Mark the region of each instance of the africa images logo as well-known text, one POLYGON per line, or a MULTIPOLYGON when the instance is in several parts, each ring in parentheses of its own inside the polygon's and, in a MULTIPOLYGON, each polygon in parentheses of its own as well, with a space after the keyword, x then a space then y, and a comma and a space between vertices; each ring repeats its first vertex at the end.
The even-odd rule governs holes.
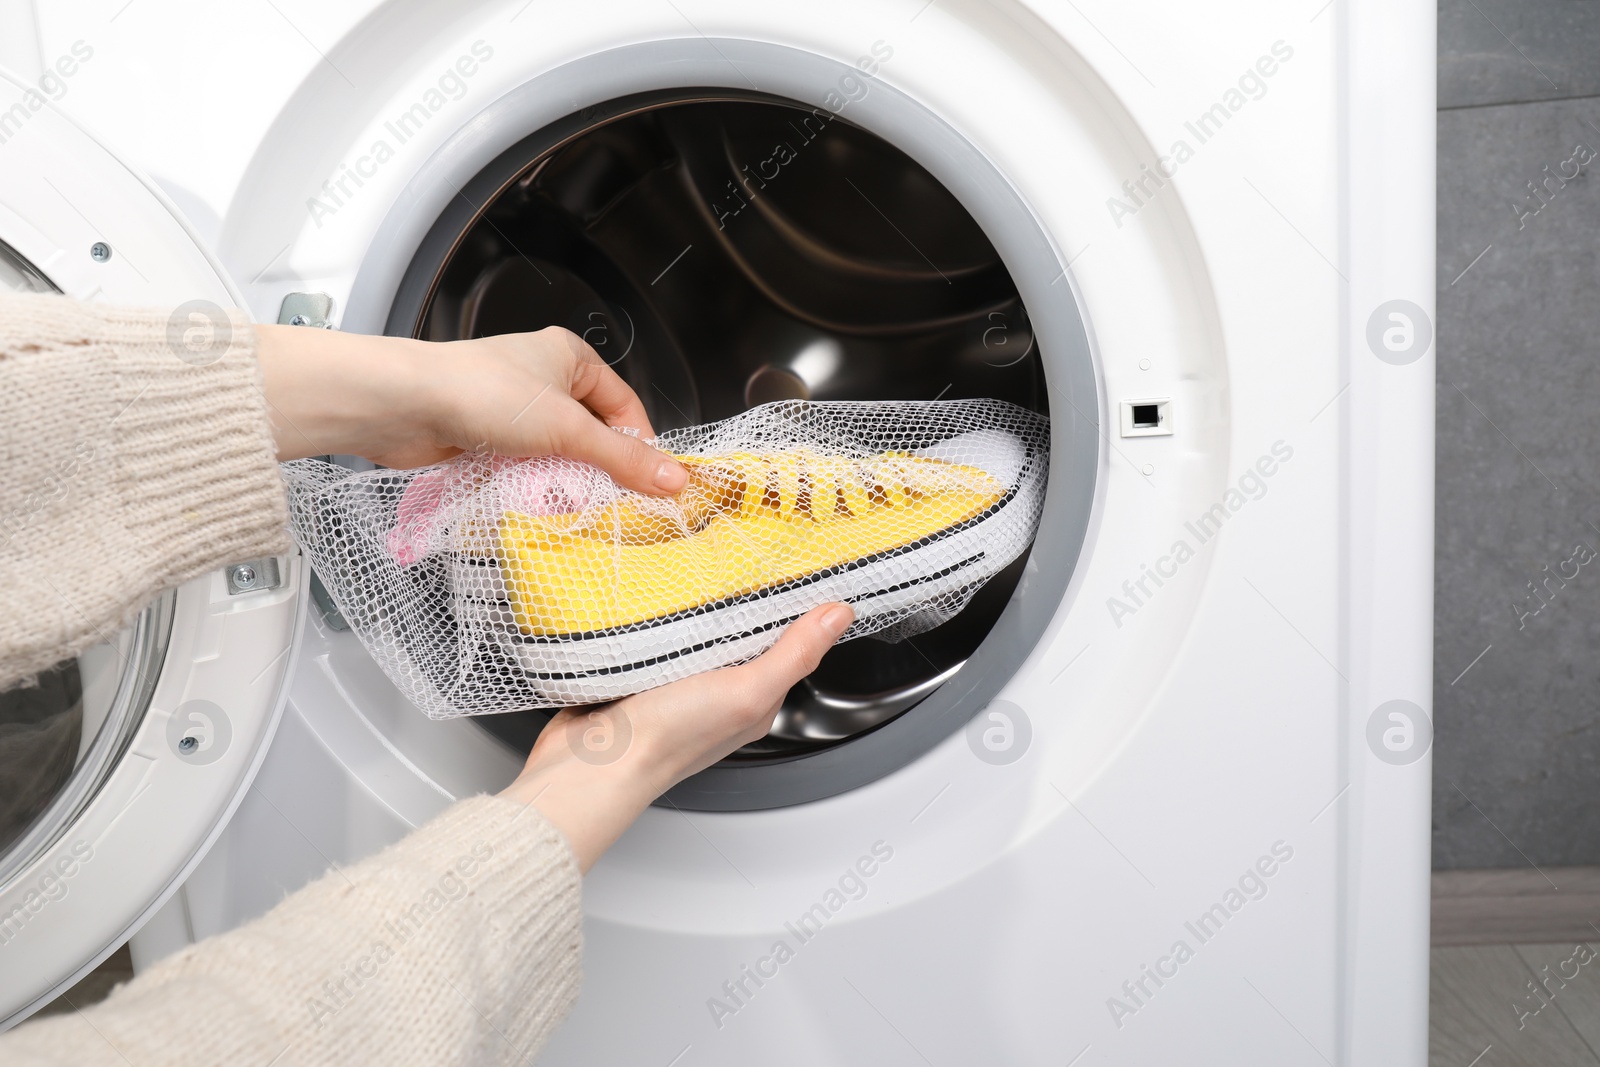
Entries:
POLYGON ((68 53, 62 55, 40 75, 32 85, 26 87, 15 104, 0 110, 0 146, 19 133, 33 116, 51 103, 60 101, 68 91, 68 81, 95 55, 94 48, 81 39, 71 45, 68 53))
POLYGON ((1113 596, 1107 598, 1106 605, 1112 621, 1120 630, 1126 617, 1136 615, 1167 582, 1177 577, 1182 566, 1197 556, 1199 549, 1217 536, 1226 522, 1250 503, 1264 498, 1269 490, 1269 481, 1294 455, 1294 448, 1280 439, 1271 446, 1270 455, 1264 454, 1238 478, 1236 484, 1225 491, 1221 500, 1184 525, 1184 533, 1175 540, 1166 554, 1157 558, 1153 566, 1141 563, 1141 575, 1124 581, 1121 590, 1123 597, 1113 596))
POLYGON ((1279 839, 1229 886, 1218 900, 1183 925, 1187 935, 1176 939, 1166 954, 1157 958, 1153 965, 1142 963, 1139 973, 1122 984, 1120 995, 1108 996, 1106 1006, 1118 1030, 1126 1024, 1126 1020, 1147 1007, 1162 988, 1181 973, 1181 969, 1195 957, 1199 949, 1220 935, 1225 926, 1250 903, 1264 899, 1270 891, 1270 880, 1294 857, 1295 849, 1286 842, 1279 839))
POLYGON ((17 902, 8 913, 0 914, 0 947, 8 944, 19 935, 42 910, 67 895, 70 881, 94 855, 93 847, 86 841, 80 840, 75 842, 52 861, 43 865, 44 871, 25 892, 14 898, 17 902))
POLYGON ((835 86, 824 95, 822 108, 813 108, 790 125, 797 135, 795 141, 778 142, 767 157, 756 162, 754 174, 749 163, 740 164, 738 183, 731 179, 725 185, 729 198, 713 200, 710 206, 717 219, 718 229, 722 230, 782 174, 783 169, 799 157, 801 151, 821 136, 831 122, 850 104, 864 99, 869 91, 869 82, 894 55, 894 48, 881 39, 873 43, 870 54, 859 58, 853 71, 841 75, 835 86))
POLYGON ((706 1006, 717 1029, 722 1029, 728 1019, 740 1012, 766 983, 776 978, 782 967, 794 959, 799 949, 815 938, 831 918, 845 908, 848 903, 861 900, 867 895, 870 880, 894 855, 894 848, 882 839, 870 845, 870 854, 862 855, 808 908, 797 917, 783 924, 786 935, 775 940, 767 952, 750 964, 741 965, 736 975, 722 983, 721 997, 707 997, 706 1006))
POLYGON ((1150 203, 1176 176, 1179 169, 1195 156, 1197 147, 1202 146, 1221 132, 1234 115, 1242 111, 1250 102, 1262 99, 1268 93, 1268 82, 1295 54, 1292 47, 1280 39, 1270 46, 1270 55, 1263 55, 1221 94, 1220 99, 1193 119, 1182 124, 1194 143, 1182 137, 1175 140, 1166 154, 1159 155, 1153 169, 1146 163, 1140 163, 1140 173, 1122 183, 1122 196, 1107 197, 1106 204, 1110 219, 1120 230, 1126 217, 1132 217, 1150 203))
POLYGON ((480 38, 469 47, 470 55, 464 54, 442 72, 417 100, 384 123, 384 136, 380 136, 352 164, 340 163, 338 172, 321 183, 320 194, 309 197, 306 202, 308 214, 318 228, 345 206, 367 182, 377 175, 380 167, 396 157, 399 148, 417 136, 449 102, 462 100, 469 92, 469 82, 494 56, 494 49, 480 38))
POLYGON ((306 998, 313 1030, 320 1030, 348 1006, 368 983, 376 979, 385 966, 397 956, 404 945, 426 929, 440 913, 472 892, 474 879, 495 855, 494 846, 483 840, 460 855, 437 877, 432 885, 405 909, 384 922, 381 935, 373 939, 368 952, 342 966, 323 981, 318 993, 306 998))

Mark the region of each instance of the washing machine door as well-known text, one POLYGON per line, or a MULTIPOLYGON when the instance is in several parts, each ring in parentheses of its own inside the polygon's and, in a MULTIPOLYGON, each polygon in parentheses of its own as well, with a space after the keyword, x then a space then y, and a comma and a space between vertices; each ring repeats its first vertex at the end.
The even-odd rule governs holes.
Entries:
MULTIPOLYGON (((128 627, 23 685, 0 692, 0 1027, 17 1022, 64 990, 123 943, 166 899, 205 853, 248 787, 277 721, 297 636, 303 570, 296 556, 240 562, 165 593, 128 627)), ((116 157, 53 108, 45 91, 0 72, 0 284, 12 289, 60 292, 84 300, 179 309, 192 300, 237 307, 243 303, 164 198, 116 157)), ((70 488, 71 467, 58 465, 55 486, 70 488)), ((203 312, 179 329, 208 328, 203 312)), ((7 516, 8 530, 28 516, 7 516)))

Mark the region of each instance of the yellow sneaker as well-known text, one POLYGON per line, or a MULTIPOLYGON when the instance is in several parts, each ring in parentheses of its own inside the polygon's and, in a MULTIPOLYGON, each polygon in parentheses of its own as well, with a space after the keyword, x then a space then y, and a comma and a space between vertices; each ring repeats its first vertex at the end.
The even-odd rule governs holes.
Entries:
POLYGON ((500 569, 518 628, 529 636, 594 634, 715 606, 727 606, 822 576, 857 568, 952 533, 1003 501, 1010 488, 981 468, 897 451, 861 460, 795 449, 765 454, 737 453, 708 457, 680 456, 690 475, 689 486, 671 501, 629 496, 606 507, 569 515, 537 516, 507 513, 499 527, 500 569))

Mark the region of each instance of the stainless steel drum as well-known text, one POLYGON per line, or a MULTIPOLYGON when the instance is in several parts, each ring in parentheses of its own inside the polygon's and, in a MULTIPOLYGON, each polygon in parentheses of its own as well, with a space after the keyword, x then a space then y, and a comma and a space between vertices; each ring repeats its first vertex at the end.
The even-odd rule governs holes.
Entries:
MULTIPOLYGON (((866 400, 996 397, 1048 413, 1045 383, 1026 309, 993 244, 955 197, 908 155, 844 117, 761 94, 718 90, 647 94, 593 108, 519 142, 463 189, 422 245, 390 314, 388 332, 441 341, 563 325, 586 339, 640 394, 657 430, 717 419, 777 399, 866 400)), ((728 762, 748 766, 792 760, 854 739, 902 715, 956 675, 998 619, 1027 560, 1026 555, 986 587, 961 615, 923 636, 893 644, 863 638, 832 650, 815 673, 791 691, 769 737, 737 752, 728 762)), ((481 718, 482 726, 517 747, 529 747, 548 716, 527 713, 481 718)))

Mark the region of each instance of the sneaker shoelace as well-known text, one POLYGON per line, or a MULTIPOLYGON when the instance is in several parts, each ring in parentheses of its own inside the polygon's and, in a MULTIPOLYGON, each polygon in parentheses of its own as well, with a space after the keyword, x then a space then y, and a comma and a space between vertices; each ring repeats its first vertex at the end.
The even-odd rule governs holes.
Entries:
POLYGON ((932 494, 955 491, 999 498, 1005 488, 980 469, 895 451, 868 458, 851 458, 798 449, 786 452, 763 454, 736 453, 708 459, 683 456, 677 457, 689 470, 690 484, 678 499, 691 532, 701 530, 718 515, 781 519, 793 523, 823 524, 862 518, 876 511, 908 510, 932 494))

